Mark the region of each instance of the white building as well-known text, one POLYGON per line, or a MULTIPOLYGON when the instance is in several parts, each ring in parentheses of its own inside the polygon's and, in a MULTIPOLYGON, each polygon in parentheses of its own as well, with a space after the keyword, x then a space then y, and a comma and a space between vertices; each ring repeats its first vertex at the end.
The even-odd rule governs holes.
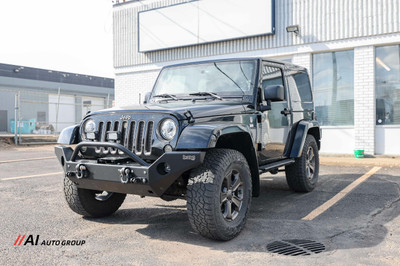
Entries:
POLYGON ((18 132, 22 134, 48 134, 59 133, 64 128, 78 124, 87 113, 89 111, 94 111, 111 107, 114 96, 114 80, 109 78, 92 76, 81 74, 29 67, 25 66, 6 64, 0 63, 0 134, 18 132), (18 129, 14 130, 17 124, 18 129))
POLYGON ((152 0, 130 1, 114 5, 114 53, 116 106, 137 103, 147 91, 151 90, 161 66, 195 60, 205 60, 225 57, 260 56, 281 59, 306 67, 310 74, 314 92, 317 116, 323 128, 322 152, 335 153, 353 153, 353 149, 364 149, 366 154, 400 154, 400 0, 247 0, 201 0, 197 1, 177 0, 156 1, 152 0))

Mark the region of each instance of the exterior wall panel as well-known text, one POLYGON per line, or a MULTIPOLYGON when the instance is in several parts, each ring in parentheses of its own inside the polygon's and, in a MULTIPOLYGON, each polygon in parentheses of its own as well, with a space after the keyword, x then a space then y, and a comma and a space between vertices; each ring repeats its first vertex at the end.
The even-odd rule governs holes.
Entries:
POLYGON ((116 87, 121 89, 115 90, 115 98, 116 102, 119 106, 123 106, 139 104, 139 102, 144 100, 145 93, 151 91, 153 87, 154 82, 159 74, 159 70, 154 70, 150 71, 146 71, 134 73, 121 74, 117 75, 116 80, 116 87), (141 95, 139 99, 139 94, 141 95))
POLYGON ((226 54, 237 53, 244 50, 249 51, 282 47, 361 37, 365 37, 398 32, 400 31, 399 15, 400 7, 400 0, 314 0, 275 0, 275 26, 276 30, 274 35, 253 37, 185 47, 145 53, 139 53, 137 43, 137 12, 169 5, 187 2, 183 0, 168 0, 166 1, 134 1, 114 7, 114 64, 115 68, 153 63, 226 54), (297 24, 300 26, 300 36, 286 32, 286 26, 297 24))
POLYGON ((364 149, 366 154, 400 154, 393 144, 400 129, 398 125, 375 127, 375 63, 374 46, 400 44, 400 0, 275 0, 275 34, 245 38, 143 53, 138 53, 137 34, 137 12, 187 2, 188 0, 145 0, 128 2, 114 7, 114 63, 116 74, 116 105, 135 104, 142 100, 145 93, 151 89, 162 66, 178 62, 182 63, 192 60, 212 59, 224 57, 259 56, 290 58, 293 63, 306 67, 312 76, 312 59, 314 53, 343 50, 354 50, 354 126, 342 127, 323 127, 322 152, 333 153, 352 153, 354 149, 364 149), (301 34, 287 33, 286 27, 292 25, 299 25, 301 34))
POLYGON ((400 128, 398 127, 378 126, 380 127, 376 127, 376 137, 375 146, 376 146, 375 150, 376 154, 381 155, 385 154, 394 155, 398 155, 400 154, 399 149, 399 141, 398 137, 400 134, 400 128))

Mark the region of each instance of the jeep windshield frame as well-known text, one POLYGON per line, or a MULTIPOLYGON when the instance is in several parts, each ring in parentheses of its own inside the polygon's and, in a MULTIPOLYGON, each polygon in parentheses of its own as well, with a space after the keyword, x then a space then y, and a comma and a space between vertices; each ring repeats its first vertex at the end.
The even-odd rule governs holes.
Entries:
POLYGON ((252 58, 236 59, 198 62, 168 66, 162 69, 154 85, 150 98, 151 102, 186 100, 220 100, 235 101, 243 103, 254 103, 258 86, 259 70, 259 60, 252 58), (165 97, 163 98, 157 96, 166 94, 173 95, 175 99, 165 97))

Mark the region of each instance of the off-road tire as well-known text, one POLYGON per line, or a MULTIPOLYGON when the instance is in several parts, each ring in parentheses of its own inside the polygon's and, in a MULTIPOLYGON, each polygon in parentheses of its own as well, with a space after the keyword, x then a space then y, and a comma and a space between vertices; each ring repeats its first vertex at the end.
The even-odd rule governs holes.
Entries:
POLYGON ((68 178, 66 176, 64 179, 64 190, 65 198, 69 206, 72 210, 78 214, 88 217, 96 217, 96 218, 108 216, 112 214, 117 211, 123 202, 127 194, 116 193, 112 193, 106 200, 102 201, 96 199, 96 194, 100 193, 98 191, 79 188, 68 178))
POLYGON ((293 190, 297 192, 311 192, 316 186, 318 180, 319 170, 319 160, 318 147, 315 138, 311 135, 307 135, 304 145, 301 157, 297 158, 294 164, 289 165, 285 167, 286 179, 289 187, 293 190), (314 157, 310 159, 310 154, 311 150, 314 157), (312 171, 310 165, 311 163, 314 169, 312 171), (311 170, 312 172, 312 176, 310 176, 311 170))
POLYGON ((211 239, 220 240, 229 240, 237 236, 244 226, 247 218, 247 214, 251 204, 252 182, 249 166, 243 154, 235 150, 225 149, 215 149, 207 152, 203 164, 191 172, 187 188, 187 210, 190 222, 194 230, 203 236, 211 239), (238 178, 241 185, 234 191, 234 186, 238 178), (237 207, 234 202, 239 202, 237 198, 241 199, 241 207, 237 207), (228 179, 229 177, 231 181, 229 190, 228 179), (230 208, 227 207, 230 203, 230 208))

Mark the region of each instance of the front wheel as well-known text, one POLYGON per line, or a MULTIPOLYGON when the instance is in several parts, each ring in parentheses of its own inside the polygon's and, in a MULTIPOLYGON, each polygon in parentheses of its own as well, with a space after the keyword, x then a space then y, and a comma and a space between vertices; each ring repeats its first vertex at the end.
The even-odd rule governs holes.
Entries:
POLYGON ((79 188, 68 178, 66 176, 64 179, 64 190, 65 198, 70 208, 75 212, 81 215, 88 217, 103 217, 108 216, 112 214, 119 209, 123 202, 127 194, 105 192, 107 191, 98 191, 79 188))
POLYGON ((287 183, 290 188, 297 192, 309 192, 313 190, 316 186, 318 180, 319 172, 319 160, 318 147, 315 138, 311 135, 307 135, 302 152, 301 157, 297 158, 294 164, 286 166, 285 170, 287 183))
POLYGON ((235 150, 225 149, 216 149, 208 152, 202 165, 192 171, 189 180, 187 190, 187 207, 189 219, 193 229, 205 237, 218 240, 229 240, 238 235, 244 226, 251 203, 251 198, 252 184, 250 170, 247 162, 244 156, 239 152, 235 150))

